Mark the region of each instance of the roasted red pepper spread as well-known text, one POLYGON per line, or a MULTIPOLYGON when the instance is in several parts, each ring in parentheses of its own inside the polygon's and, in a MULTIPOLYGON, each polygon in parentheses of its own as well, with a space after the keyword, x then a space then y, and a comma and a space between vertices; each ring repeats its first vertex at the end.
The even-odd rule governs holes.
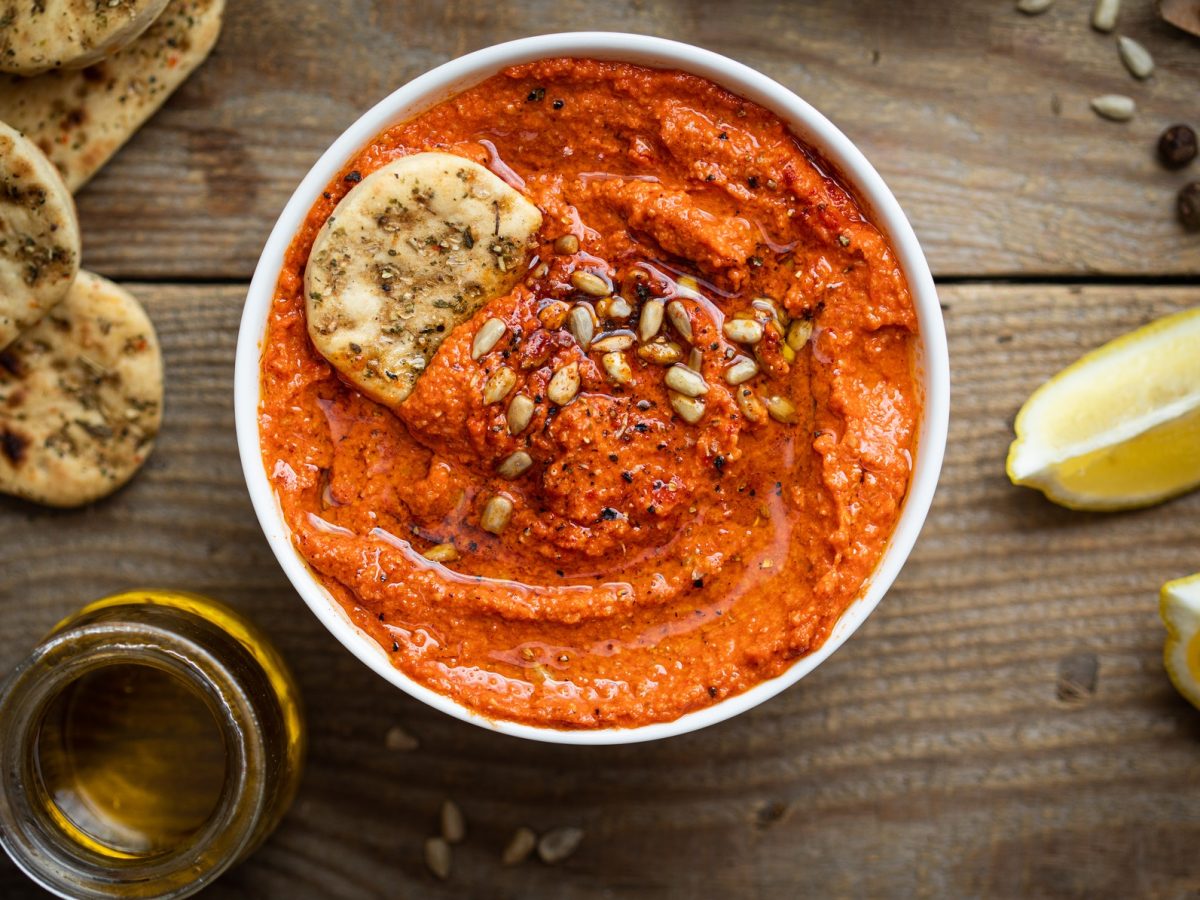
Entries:
POLYGON ((674 719, 769 679, 821 645, 875 567, 891 535, 909 482, 920 404, 914 361, 916 319, 911 297, 891 248, 845 189, 775 115, 697 76, 610 62, 554 58, 509 69, 382 134, 353 158, 312 209, 285 258, 263 350, 260 428, 265 464, 298 549, 322 583, 411 678, 489 717, 560 728, 627 727, 674 719), (448 334, 407 400, 390 410, 343 383, 308 340, 302 279, 313 238, 343 195, 364 176, 400 156, 436 148, 486 165, 542 209, 544 223, 524 281, 448 334), (500 365, 518 374, 514 390, 534 401, 527 428, 510 434, 506 401, 484 405, 483 388, 500 365), (675 300, 686 312, 686 322, 667 315, 650 342, 638 332, 643 307, 675 300), (599 349, 585 348, 562 319, 574 303, 589 308, 599 349), (666 376, 672 360, 699 377, 706 389, 698 398, 668 391, 666 376), (505 340, 479 360, 470 351, 482 323, 494 317, 507 325, 505 340), (579 392, 563 405, 547 396, 554 372, 577 363, 579 392), (480 527, 485 508, 494 496, 509 501, 512 512, 495 534, 480 527), (612 295, 581 294, 576 269, 600 276, 612 295), (504 477, 496 469, 521 450, 533 461, 518 477, 504 477))

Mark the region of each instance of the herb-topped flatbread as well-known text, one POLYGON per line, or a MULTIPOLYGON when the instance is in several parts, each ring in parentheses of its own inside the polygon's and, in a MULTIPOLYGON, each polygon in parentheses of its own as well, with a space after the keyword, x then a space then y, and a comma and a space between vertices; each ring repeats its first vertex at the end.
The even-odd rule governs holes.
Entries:
MULTIPOLYGON (((143 34, 122 50, 85 69, 57 70, 29 78, 13 75, 0 76, 0 119, 21 130, 52 159, 72 191, 78 190, 116 152, 206 58, 216 42, 221 26, 224 0, 171 0, 162 14, 143 34)), ((0 10, 6 2, 17 0, 0 0, 0 10)))
POLYGON ((12 342, 22 330, 31 326, 66 295, 78 271, 80 255, 80 234, 72 198, 58 171, 37 147, 11 127, 0 121, 0 351, 12 342))
POLYGON ((147 29, 162 12, 168 0, 1 0, 0 5, 0 71, 31 75, 53 69, 85 67, 99 61, 127 44, 147 29))
POLYGON ((50 506, 67 507, 82 505, 111 493, 130 479, 150 453, 162 419, 163 364, 153 325, 136 299, 113 283, 83 270, 66 297, 56 308, 0 355, 0 491, 50 506))

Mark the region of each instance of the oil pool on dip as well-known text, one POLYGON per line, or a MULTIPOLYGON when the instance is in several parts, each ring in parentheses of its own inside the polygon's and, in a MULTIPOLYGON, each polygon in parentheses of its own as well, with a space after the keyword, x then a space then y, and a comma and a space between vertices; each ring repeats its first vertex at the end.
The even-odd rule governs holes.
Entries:
POLYGON ((265 464, 300 553, 339 602, 411 678, 488 717, 557 728, 628 727, 673 719, 744 691, 820 647, 881 558, 908 489, 921 400, 914 367, 917 317, 893 250, 848 193, 775 115, 695 75, 582 59, 552 59, 513 67, 380 135, 352 159, 313 207, 285 257, 263 355, 260 424, 265 464), (490 282, 462 260, 481 244, 494 257, 490 282), (448 171, 464 183, 461 218, 442 184, 448 171), (534 208, 527 243, 513 218, 534 208), (477 163, 445 168, 445 153, 477 163), (440 164, 428 189, 420 176, 440 164), (403 186, 387 198, 385 179, 403 186))

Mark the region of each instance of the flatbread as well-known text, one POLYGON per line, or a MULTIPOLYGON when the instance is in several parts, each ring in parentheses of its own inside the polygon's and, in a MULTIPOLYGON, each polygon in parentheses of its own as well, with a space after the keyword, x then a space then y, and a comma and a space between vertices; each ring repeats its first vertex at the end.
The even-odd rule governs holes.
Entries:
POLYGON ((35 75, 51 69, 84 67, 97 62, 128 44, 149 27, 165 8, 167 0, 0 0, 0 71, 29 75, 35 75))
POLYGON ((543 217, 537 207, 483 166, 454 154, 426 152, 403 157, 371 173, 344 196, 316 237, 306 269, 305 286, 308 333, 319 352, 365 394, 390 406, 403 402, 444 338, 488 301, 509 291, 524 274, 528 256, 543 217))
POLYGON ((10 344, 22 330, 34 324, 66 295, 78 271, 80 255, 80 232, 71 195, 55 167, 36 146, 8 125, 0 121, 0 350, 10 344))
POLYGON ((161 422, 163 385, 162 361, 154 327, 136 299, 112 282, 82 270, 64 301, 0 355, 0 491, 50 506, 67 507, 82 505, 109 494, 129 480, 149 455, 161 422))
POLYGON ((129 46, 86 70, 58 70, 30 78, 8 75, 0 76, 0 121, 8 122, 32 139, 60 169, 71 192, 77 191, 122 146, 204 60, 218 40, 225 0, 172 0, 157 21, 129 46))

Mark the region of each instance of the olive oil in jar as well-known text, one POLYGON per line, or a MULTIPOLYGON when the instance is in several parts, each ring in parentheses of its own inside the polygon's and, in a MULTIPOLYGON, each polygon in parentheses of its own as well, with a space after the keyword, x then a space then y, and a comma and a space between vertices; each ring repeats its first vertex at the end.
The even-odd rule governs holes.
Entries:
POLYGON ((55 698, 45 716, 37 742, 37 762, 47 791, 68 830, 75 832, 78 840, 113 856, 151 855, 168 851, 192 839, 217 808, 226 774, 226 752, 219 724, 200 693, 177 676, 151 665, 121 664, 102 668, 79 679, 55 698))
POLYGON ((302 767, 304 731, 297 690, 284 662, 265 635, 231 608, 198 595, 158 590, 130 592, 96 601, 58 625, 10 676, 0 691, 0 845, 29 876, 58 895, 85 898, 182 898, 195 893, 256 848, 278 824, 294 796, 302 767))

